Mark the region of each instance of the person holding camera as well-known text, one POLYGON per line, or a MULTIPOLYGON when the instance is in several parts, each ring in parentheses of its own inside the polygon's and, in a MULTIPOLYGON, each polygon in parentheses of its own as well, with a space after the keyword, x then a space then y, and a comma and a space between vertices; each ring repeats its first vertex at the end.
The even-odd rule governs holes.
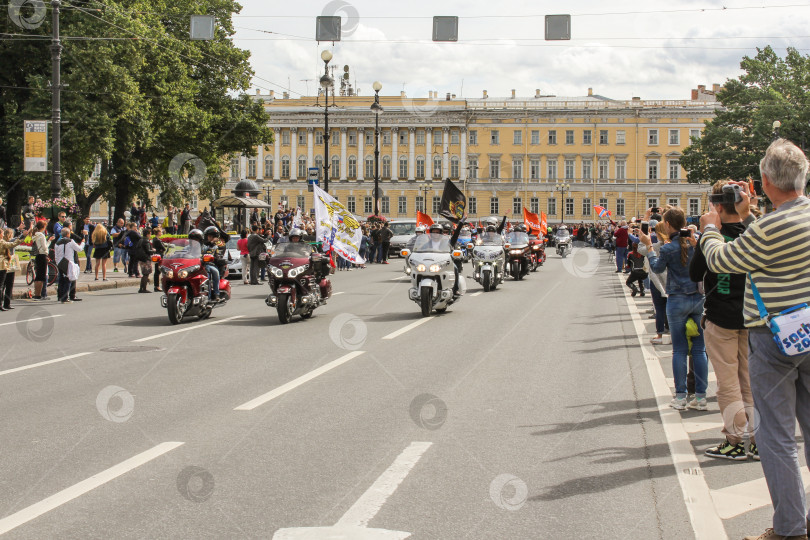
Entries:
POLYGON ((686 327, 687 322, 690 318, 697 322, 702 318, 704 304, 704 299, 697 286, 690 278, 689 267, 695 252, 696 241, 691 231, 686 228, 686 219, 684 211, 679 208, 673 208, 663 213, 663 223, 672 242, 662 245, 658 253, 653 250, 650 236, 642 231, 638 232, 641 241, 646 247, 651 272, 662 273, 665 269, 667 273, 666 287, 667 301, 666 311, 671 335, 673 351, 672 363, 675 386, 675 396, 670 405, 675 410, 684 410, 688 407, 700 410, 707 410, 706 393, 708 382, 708 362, 705 350, 703 331, 698 324, 698 335, 692 338, 691 352, 695 374, 695 398, 687 404, 687 381, 688 365, 687 358, 690 351, 686 327))

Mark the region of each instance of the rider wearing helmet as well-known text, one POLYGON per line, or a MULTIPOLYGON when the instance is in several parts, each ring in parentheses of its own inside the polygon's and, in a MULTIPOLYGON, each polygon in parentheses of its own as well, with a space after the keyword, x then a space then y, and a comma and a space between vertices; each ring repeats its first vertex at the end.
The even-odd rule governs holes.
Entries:
POLYGON ((421 225, 416 227, 415 231, 415 235, 409 239, 404 248, 412 251, 417 238, 425 233, 426 230, 424 226, 421 225))
POLYGON ((289 242, 302 242, 303 232, 298 227, 293 227, 288 234, 289 242))
MULTIPOLYGON (((219 284, 220 278, 224 273, 224 267, 222 271, 220 268, 227 266, 222 255, 218 241, 220 233, 217 227, 213 226, 208 226, 203 233, 204 239, 202 250, 203 255, 209 254, 214 256, 214 261, 209 263, 203 263, 209 275, 210 287, 210 300, 216 300, 219 298, 219 284)), ((193 232, 200 232, 196 230, 189 233, 189 239, 193 232)))

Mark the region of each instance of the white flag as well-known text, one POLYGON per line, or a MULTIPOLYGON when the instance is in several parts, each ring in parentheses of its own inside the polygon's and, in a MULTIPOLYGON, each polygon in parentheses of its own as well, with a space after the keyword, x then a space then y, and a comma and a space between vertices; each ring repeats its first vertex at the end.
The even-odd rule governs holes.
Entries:
POLYGON ((360 224, 357 220, 340 202, 323 190, 317 185, 313 185, 313 189, 317 239, 322 242, 324 253, 332 249, 339 255, 348 261, 357 264, 364 264, 365 260, 359 255, 362 233, 360 224))
POLYGON ((299 228, 303 227, 303 221, 302 214, 300 206, 297 210, 295 215, 293 219, 293 227, 297 227, 299 228))

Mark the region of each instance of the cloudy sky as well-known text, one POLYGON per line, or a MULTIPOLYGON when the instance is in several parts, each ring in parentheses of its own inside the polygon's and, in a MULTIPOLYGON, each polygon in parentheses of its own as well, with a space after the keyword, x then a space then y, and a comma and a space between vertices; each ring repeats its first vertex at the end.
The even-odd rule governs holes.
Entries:
POLYGON ((398 95, 403 89, 409 97, 427 97, 429 89, 471 98, 481 97, 485 88, 490 96, 509 96, 513 87, 519 96, 533 96, 538 87, 544 95, 583 96, 591 86, 595 93, 619 100, 639 96, 645 99, 689 99, 691 89, 701 84, 721 83, 740 74, 739 66, 742 56, 756 54, 756 48, 770 44, 782 55, 788 45, 810 52, 810 2, 794 0, 660 0, 603 2, 589 0, 562 2, 507 0, 492 2, 447 0, 394 2, 351 0, 273 2, 266 0, 241 0, 243 12, 234 19, 237 28, 236 45, 251 50, 256 86, 264 92, 289 88, 293 96, 314 94, 322 68, 319 52, 326 47, 334 52, 334 64, 351 66, 351 78, 361 95, 373 95, 372 81, 382 81, 384 95, 398 95), (572 41, 543 41, 545 14, 572 14, 572 41), (459 43, 431 43, 433 15, 459 15, 459 43), (315 19, 319 15, 343 16, 343 41, 318 44, 315 40, 315 19))

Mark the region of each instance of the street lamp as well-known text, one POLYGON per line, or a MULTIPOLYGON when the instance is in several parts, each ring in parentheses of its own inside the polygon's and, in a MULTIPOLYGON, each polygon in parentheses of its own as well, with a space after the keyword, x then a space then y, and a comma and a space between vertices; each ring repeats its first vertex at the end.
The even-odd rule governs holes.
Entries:
POLYGON ((565 224, 564 223, 564 218, 566 207, 565 208, 566 202, 566 198, 565 196, 566 192, 570 191, 571 187, 569 183, 562 183, 556 185, 554 189, 557 191, 561 192, 562 196, 562 204, 561 225, 565 224))
POLYGON ((329 76, 328 65, 333 56, 329 50, 324 50, 321 54, 321 58, 324 62, 325 66, 325 74, 320 78, 320 82, 325 94, 325 118, 324 141, 324 191, 328 191, 329 168, 330 164, 329 159, 329 140, 330 136, 329 132, 328 115, 328 92, 333 83, 333 79, 329 76))
POLYGON ((773 135, 773 139, 775 140, 779 138, 779 131, 781 127, 781 121, 777 120, 776 120, 772 123, 773 135))
POLYGON ((426 214, 427 212, 427 204, 428 190, 432 190, 433 189, 432 182, 428 181, 423 185, 424 198, 423 196, 423 210, 426 214))
POLYGON ((374 162, 374 215, 379 217, 379 131, 379 115, 383 112, 383 108, 379 103, 379 92, 383 85, 378 81, 373 82, 373 88, 375 92, 375 96, 373 104, 370 107, 375 116, 375 130, 374 134, 375 138, 374 162))

